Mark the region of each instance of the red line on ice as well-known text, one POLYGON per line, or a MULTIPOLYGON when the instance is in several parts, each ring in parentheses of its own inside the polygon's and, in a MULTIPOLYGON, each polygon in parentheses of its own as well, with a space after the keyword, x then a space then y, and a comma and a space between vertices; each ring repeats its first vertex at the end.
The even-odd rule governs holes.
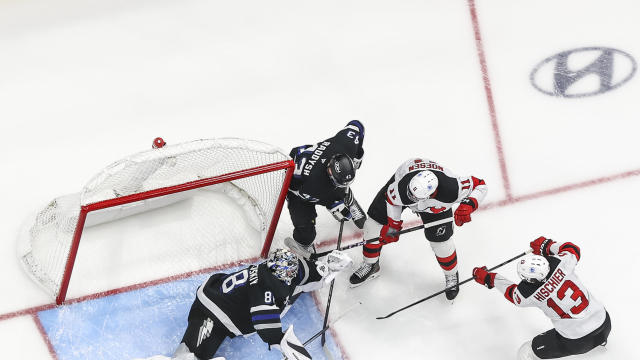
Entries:
POLYGON ((54 360, 58 359, 57 355, 48 335, 45 330, 39 318, 36 313, 32 313, 31 316, 38 329, 38 330, 42 337, 45 343, 50 354, 54 360))
POLYGON ((496 149, 504 187, 505 195, 509 201, 512 197, 511 188, 506 163, 502 141, 498 124, 497 116, 490 79, 488 73, 488 69, 478 20, 475 3, 475 0, 468 0, 468 4, 474 33, 476 47, 481 69, 485 92, 489 110, 496 149))

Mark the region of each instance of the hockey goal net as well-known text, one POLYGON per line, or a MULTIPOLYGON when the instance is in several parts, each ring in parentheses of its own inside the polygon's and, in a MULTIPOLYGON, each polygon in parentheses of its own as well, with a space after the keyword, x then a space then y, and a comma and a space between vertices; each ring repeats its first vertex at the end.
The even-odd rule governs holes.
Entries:
POLYGON ((268 253, 293 171, 293 163, 287 155, 277 148, 261 142, 231 138, 200 140, 155 148, 132 155, 110 165, 93 177, 79 193, 57 197, 27 220, 20 237, 18 251, 20 260, 29 275, 61 304, 66 299, 72 271, 77 274, 74 278, 74 287, 81 287, 80 293, 89 289, 97 292, 147 281, 154 278, 174 276, 244 259, 255 259, 268 253))

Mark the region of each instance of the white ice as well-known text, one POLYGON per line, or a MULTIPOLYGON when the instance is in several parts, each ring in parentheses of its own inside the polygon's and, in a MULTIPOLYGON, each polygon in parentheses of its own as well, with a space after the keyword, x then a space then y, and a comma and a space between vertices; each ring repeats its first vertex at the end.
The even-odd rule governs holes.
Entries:
MULTIPOLYGON (((571 99, 546 96, 533 88, 528 80, 532 68, 545 58, 565 50, 591 46, 613 47, 640 59, 638 2, 629 0, 601 1, 444 0, 398 1, 203 1, 8 0, 0 3, 0 155, 2 159, 0 231, 0 276, 5 289, 0 304, 0 350, 7 359, 51 359, 50 353, 31 316, 1 316, 53 301, 22 272, 15 255, 16 237, 23 218, 53 197, 78 191, 94 173, 118 158, 148 148, 156 135, 172 143, 196 139, 231 136, 257 139, 286 148, 328 138, 351 119, 360 119, 366 127, 365 160, 353 188, 360 203, 365 207, 403 159, 419 155, 438 161, 459 174, 483 177, 489 186, 488 209, 473 214, 473 222, 455 230, 461 279, 468 278, 474 265, 494 265, 522 251, 539 234, 580 245, 583 256, 577 271, 584 283, 606 306, 614 323, 608 347, 581 357, 587 359, 629 359, 637 357, 636 326, 640 318, 636 304, 640 289, 634 277, 640 252, 636 231, 640 186, 637 142, 640 86, 637 73, 627 84, 600 96, 571 99), (475 3, 504 159, 502 169, 482 74, 470 8, 475 3)), ((443 288, 443 275, 423 234, 413 233, 383 250, 381 278, 357 289, 347 289, 347 273, 337 279, 331 314, 339 314, 356 300, 364 302, 332 327, 349 359, 513 359, 519 345, 552 326, 536 309, 517 309, 496 292, 469 282, 452 305, 439 296, 385 320, 374 319, 443 288)), ((336 237, 338 225, 320 210, 319 241, 336 237)), ((286 209, 277 236, 279 240, 292 230, 286 209)), ((499 271, 516 280, 514 265, 507 265, 499 271)), ((86 272, 77 281, 95 284, 86 272)), ((349 251, 359 263, 360 250, 349 251)), ((83 287, 71 289, 81 296, 83 287)), ((326 289, 317 296, 326 300, 326 289)))

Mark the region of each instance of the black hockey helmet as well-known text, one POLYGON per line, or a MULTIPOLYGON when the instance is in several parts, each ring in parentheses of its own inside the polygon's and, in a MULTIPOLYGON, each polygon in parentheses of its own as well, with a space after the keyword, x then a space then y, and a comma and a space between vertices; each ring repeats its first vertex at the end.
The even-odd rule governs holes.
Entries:
POLYGON ((355 177, 355 167, 353 161, 350 157, 345 154, 334 154, 329 160, 327 167, 327 172, 331 180, 336 187, 347 187, 354 181, 355 177))

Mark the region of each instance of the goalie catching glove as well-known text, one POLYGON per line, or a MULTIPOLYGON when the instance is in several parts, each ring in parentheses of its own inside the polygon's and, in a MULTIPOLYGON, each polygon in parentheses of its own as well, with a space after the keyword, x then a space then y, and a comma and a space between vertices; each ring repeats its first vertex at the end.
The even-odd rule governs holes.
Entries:
POLYGON ((342 271, 348 267, 352 264, 352 259, 344 252, 338 250, 334 250, 325 257, 326 258, 321 259, 316 262, 316 268, 318 272, 324 279, 324 283, 329 283, 336 277, 338 273, 342 271))
POLYGON ((311 360, 312 358, 308 351, 304 347, 293 331, 293 325, 290 325, 284 334, 280 344, 272 345, 271 344, 270 348, 274 348, 279 350, 283 355, 285 360, 311 360))

